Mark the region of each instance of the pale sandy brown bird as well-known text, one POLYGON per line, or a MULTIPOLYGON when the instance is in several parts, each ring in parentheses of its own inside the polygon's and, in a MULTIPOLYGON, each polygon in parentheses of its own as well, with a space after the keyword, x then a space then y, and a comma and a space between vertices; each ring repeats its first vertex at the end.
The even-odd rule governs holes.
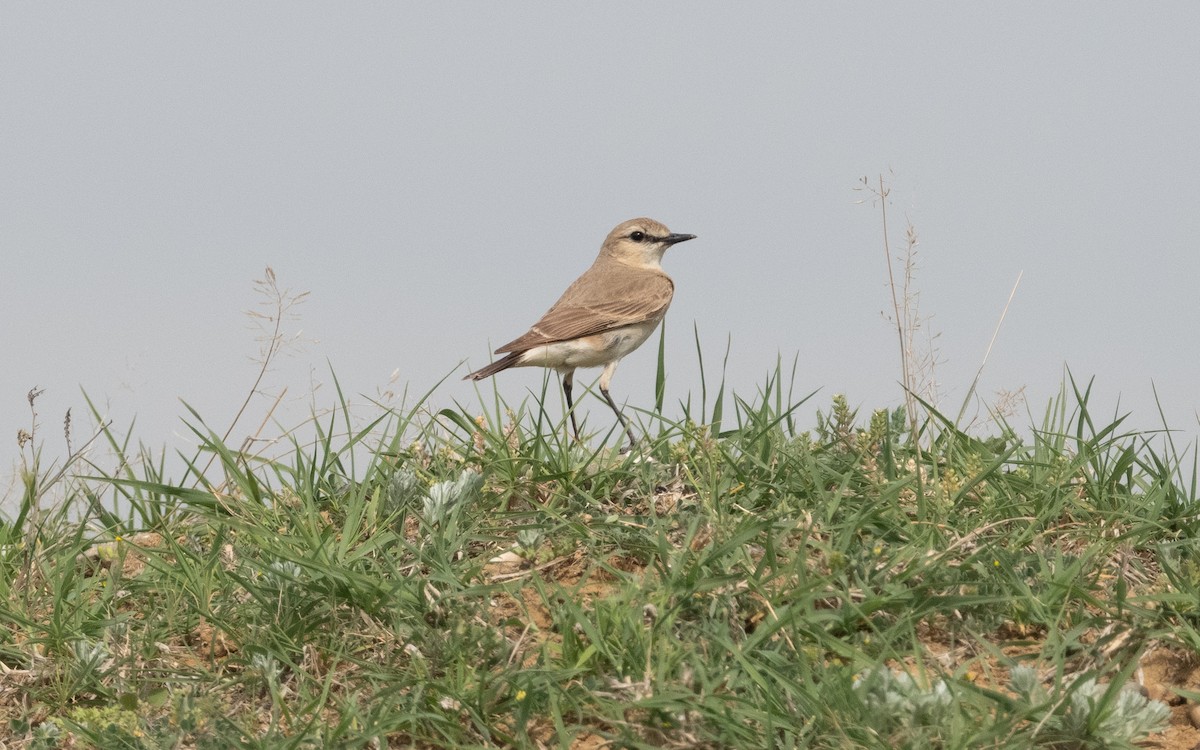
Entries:
POLYGON ((607 236, 593 265, 571 284, 556 303, 524 335, 498 348, 495 353, 508 355, 468 375, 463 379, 480 380, 511 367, 534 366, 551 368, 560 373, 575 439, 580 440, 572 398, 573 377, 576 368, 605 366, 599 380, 599 389, 629 437, 631 449, 636 442, 633 432, 608 391, 619 360, 645 342, 664 317, 673 297, 674 283, 661 269, 661 260, 666 250, 675 244, 694 239, 696 235, 671 233, 663 224, 645 217, 618 224, 607 236))

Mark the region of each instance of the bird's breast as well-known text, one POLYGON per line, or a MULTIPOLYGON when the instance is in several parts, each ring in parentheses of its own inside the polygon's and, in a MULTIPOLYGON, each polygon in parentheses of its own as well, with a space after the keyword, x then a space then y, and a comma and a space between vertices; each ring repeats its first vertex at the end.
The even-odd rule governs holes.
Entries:
POLYGON ((609 359, 618 359, 633 351, 645 342, 658 325, 660 319, 626 326, 597 335, 603 340, 602 345, 604 350, 610 355, 609 359))

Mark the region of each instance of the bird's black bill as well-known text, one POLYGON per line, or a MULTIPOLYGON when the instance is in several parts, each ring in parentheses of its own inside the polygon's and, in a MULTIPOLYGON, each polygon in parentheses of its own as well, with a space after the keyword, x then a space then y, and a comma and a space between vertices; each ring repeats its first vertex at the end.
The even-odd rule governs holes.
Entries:
POLYGON ((692 234, 673 233, 660 240, 669 245, 675 244, 696 238, 696 235, 692 234))

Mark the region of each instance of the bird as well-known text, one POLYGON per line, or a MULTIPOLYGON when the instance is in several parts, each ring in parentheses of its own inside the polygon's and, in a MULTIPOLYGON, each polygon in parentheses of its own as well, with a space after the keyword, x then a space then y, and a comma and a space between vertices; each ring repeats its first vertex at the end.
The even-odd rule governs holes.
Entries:
POLYGON ((697 238, 692 234, 673 233, 663 224, 650 218, 636 218, 617 225, 607 236, 592 266, 574 281, 548 311, 526 333, 496 349, 494 353, 507 355, 465 376, 464 380, 479 381, 509 368, 535 366, 553 369, 560 374, 575 440, 581 442, 572 397, 575 369, 604 366, 599 382, 600 391, 629 438, 631 452, 637 443, 634 434, 608 389, 619 361, 646 341, 665 316, 674 294, 674 283, 661 267, 661 259, 671 246, 697 238))

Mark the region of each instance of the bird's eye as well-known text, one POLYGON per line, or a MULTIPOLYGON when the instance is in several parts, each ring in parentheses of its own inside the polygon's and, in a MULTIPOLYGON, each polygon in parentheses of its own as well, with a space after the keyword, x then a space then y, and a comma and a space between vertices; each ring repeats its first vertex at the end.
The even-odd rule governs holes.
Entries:
POLYGON ((635 231, 630 234, 630 239, 636 242, 641 242, 645 240, 646 236, 642 231, 635 231))

